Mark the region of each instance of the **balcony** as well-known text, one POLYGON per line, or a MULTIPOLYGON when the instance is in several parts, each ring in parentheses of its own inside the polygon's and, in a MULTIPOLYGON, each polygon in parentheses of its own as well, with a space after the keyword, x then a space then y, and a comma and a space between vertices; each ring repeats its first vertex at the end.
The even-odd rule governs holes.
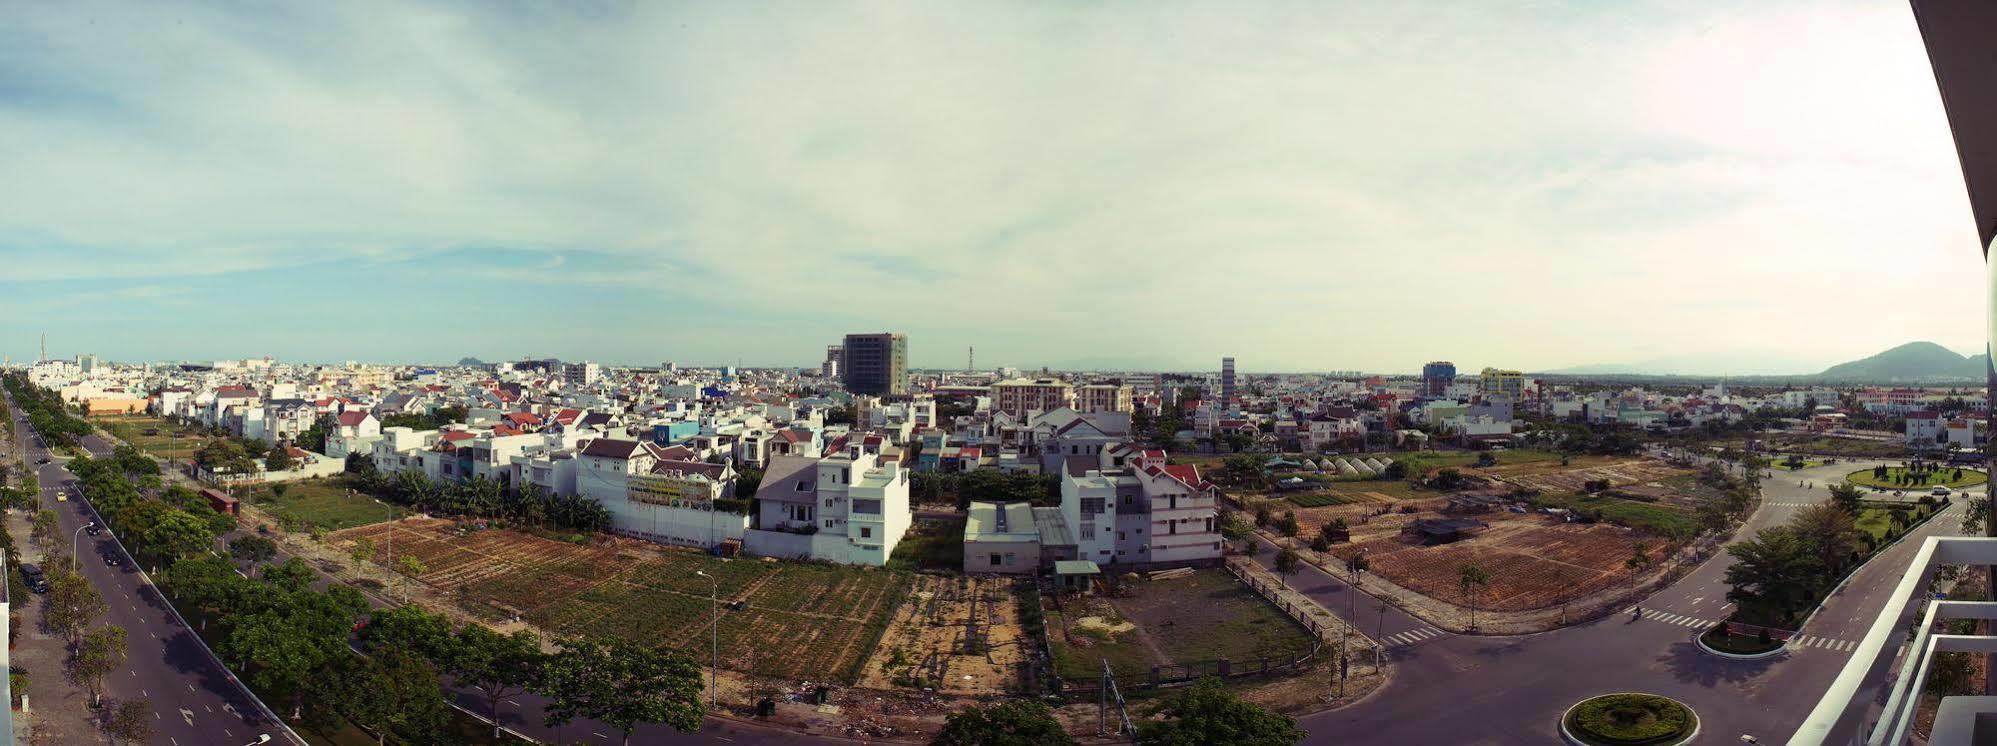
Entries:
MULTIPOLYGON (((1856 745, 1899 746, 1913 742, 1911 732, 1931 667, 1939 652, 1997 653, 1997 636, 1940 634, 1935 631, 1938 622, 1955 619, 1997 619, 1997 602, 1932 600, 1929 586, 1938 568, 1944 565, 1997 566, 1997 538, 1967 537, 1933 537, 1926 539, 1865 636, 1789 744, 1793 746, 1856 745), (1889 675, 1883 707, 1871 683, 1889 675), (1909 640, 1909 624, 1920 621, 1909 640)), ((1942 698, 1928 745, 1951 746, 1993 742, 1997 729, 1987 721, 1997 720, 1997 697, 1959 696, 1942 698)))

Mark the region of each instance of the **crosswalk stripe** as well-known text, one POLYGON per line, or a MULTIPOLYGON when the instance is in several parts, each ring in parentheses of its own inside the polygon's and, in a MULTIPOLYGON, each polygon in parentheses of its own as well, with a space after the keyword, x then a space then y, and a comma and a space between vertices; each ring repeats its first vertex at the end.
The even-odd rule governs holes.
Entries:
POLYGON ((1842 644, 1841 650, 1849 652, 1855 649, 1856 643, 1855 641, 1844 641, 1842 644))

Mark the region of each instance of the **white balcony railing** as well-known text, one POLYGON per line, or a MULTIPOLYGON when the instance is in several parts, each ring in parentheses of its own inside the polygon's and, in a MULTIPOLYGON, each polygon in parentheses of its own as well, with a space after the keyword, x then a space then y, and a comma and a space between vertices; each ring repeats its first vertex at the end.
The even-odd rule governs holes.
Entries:
MULTIPOLYGON (((1997 566, 1997 538, 1971 537, 1933 537, 1926 539, 1869 630, 1811 713, 1789 742, 1790 746, 1900 746, 1908 743, 1930 667, 1939 652, 1997 653, 1997 636, 1935 634, 1935 622, 1952 619, 1997 619, 1997 603, 1931 600, 1929 589, 1936 570, 1943 565, 1997 566), (1890 674, 1893 678, 1882 709, 1875 709, 1876 693, 1869 685, 1890 674), (1908 640, 1909 624, 1919 615, 1922 621, 1908 640)), ((1951 746, 1988 742, 1992 734, 1975 739, 1978 715, 1997 714, 1997 697, 1947 697, 1942 700, 1928 745, 1951 746)))

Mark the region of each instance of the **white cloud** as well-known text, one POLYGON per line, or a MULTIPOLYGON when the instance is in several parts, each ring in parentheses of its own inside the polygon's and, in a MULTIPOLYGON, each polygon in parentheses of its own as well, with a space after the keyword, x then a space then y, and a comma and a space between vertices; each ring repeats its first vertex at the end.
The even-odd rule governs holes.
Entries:
MULTIPOLYGON (((9 9, 0 68, 26 95, 0 95, 0 252, 17 252, 8 281, 199 274, 486 245, 546 250, 548 266, 495 267, 460 280, 563 272, 579 285, 653 287, 715 306, 696 333, 660 326, 665 341, 709 359, 809 360, 812 344, 856 326, 914 332, 918 363, 953 364, 962 345, 979 344, 982 359, 1026 364, 1159 354, 1198 365, 1229 352, 1251 369, 1410 368, 1437 356, 1534 368, 1742 348, 1836 358, 1923 337, 1962 347, 1980 338, 1982 298, 1966 206, 1932 80, 1904 3, 1500 8, 1387 4, 642 4, 625 10, 313 4, 276 19, 212 9, 53 6, 9 9), (790 320, 780 331, 730 320, 741 303, 790 320), (583 252, 613 255, 612 269, 561 265, 583 252)), ((598 357, 648 359, 648 351, 605 349, 598 357)))

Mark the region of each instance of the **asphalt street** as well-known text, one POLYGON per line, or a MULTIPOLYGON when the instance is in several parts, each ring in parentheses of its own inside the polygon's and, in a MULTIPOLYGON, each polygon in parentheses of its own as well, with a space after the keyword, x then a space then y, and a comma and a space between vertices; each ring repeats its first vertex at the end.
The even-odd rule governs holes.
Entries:
MULTIPOLYGON (((172 746, 236 746, 253 743, 266 733, 279 743, 290 740, 285 729, 272 722, 228 671, 218 664, 192 632, 180 624, 157 590, 130 562, 108 531, 94 537, 77 531, 96 517, 85 501, 79 500, 73 478, 63 466, 65 459, 54 458, 22 423, 17 423, 17 435, 25 442, 22 451, 30 462, 47 456, 54 460, 37 468, 44 506, 56 511, 65 541, 81 540, 75 559, 77 567, 105 599, 108 609, 100 623, 123 627, 128 635, 128 661, 125 669, 107 678, 106 697, 119 700, 136 699, 147 701, 155 714, 155 735, 148 743, 172 746), (122 558, 119 566, 109 566, 101 557, 108 551, 122 558)), ((84 444, 92 456, 109 454, 111 446, 92 436, 84 444)))
MULTIPOLYGON (((1730 611, 1723 576, 1731 556, 1720 552, 1673 584, 1639 602, 1644 614, 1622 613, 1548 632, 1516 636, 1469 636, 1444 633, 1394 608, 1379 612, 1369 596, 1347 598, 1351 591, 1340 579, 1306 564, 1291 583, 1342 617, 1353 607, 1353 621, 1370 633, 1379 628, 1397 669, 1390 684, 1354 706, 1302 718, 1315 743, 1557 744, 1556 720, 1572 702, 1602 693, 1638 691, 1667 695, 1690 704, 1702 719, 1702 741, 1735 742, 1740 735, 1753 735, 1765 742, 1785 741, 1811 709, 1884 603, 1923 536, 1955 534, 1961 508, 1959 502, 1868 563, 1805 624, 1783 657, 1760 661, 1730 661, 1702 652, 1692 640, 1730 611)), ((1827 485, 1873 462, 1852 462, 1778 475, 1764 481, 1764 501, 1736 537, 1782 523, 1802 507, 1829 499, 1827 485), (1815 482, 1815 488, 1798 487, 1797 481, 1815 482)), ((1272 565, 1274 552, 1262 552, 1257 560, 1272 565)))

